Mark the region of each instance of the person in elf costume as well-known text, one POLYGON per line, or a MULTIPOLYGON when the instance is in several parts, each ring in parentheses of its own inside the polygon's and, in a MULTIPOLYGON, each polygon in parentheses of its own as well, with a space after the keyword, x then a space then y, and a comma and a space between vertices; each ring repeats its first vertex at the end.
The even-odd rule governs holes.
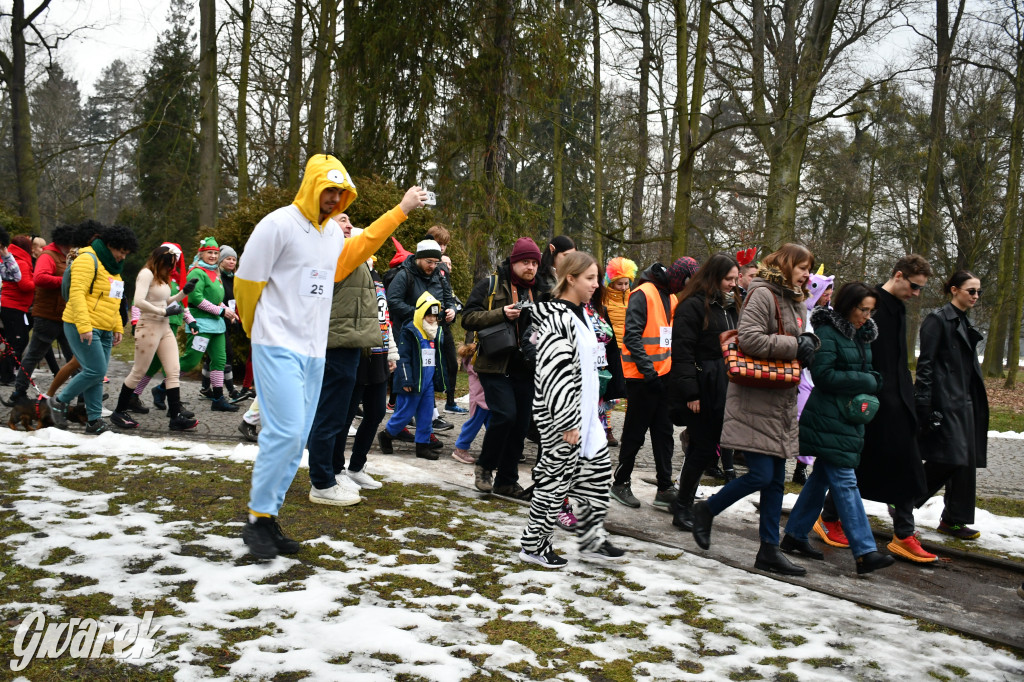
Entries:
MULTIPOLYGON (((808 311, 806 323, 807 331, 813 332, 813 327, 810 320, 811 314, 818 305, 825 292, 833 289, 835 276, 824 276, 824 264, 822 264, 814 274, 810 275, 807 287, 810 294, 805 302, 808 311)), ((801 373, 801 379, 798 389, 798 418, 809 398, 814 386, 809 368, 804 367, 801 373)), ((809 465, 813 465, 814 456, 797 456, 797 463, 793 476, 793 482, 803 486, 807 479, 806 469, 809 465)))
POLYGON ((198 366, 205 354, 210 357, 210 378, 213 394, 212 411, 237 412, 239 408, 224 397, 224 371, 226 363, 226 322, 238 319, 236 313, 224 303, 225 292, 219 268, 220 247, 212 236, 201 241, 197 259, 187 276, 188 281, 196 282, 195 289, 188 295, 188 304, 198 330, 187 340, 185 354, 180 358, 181 372, 187 372, 198 366))

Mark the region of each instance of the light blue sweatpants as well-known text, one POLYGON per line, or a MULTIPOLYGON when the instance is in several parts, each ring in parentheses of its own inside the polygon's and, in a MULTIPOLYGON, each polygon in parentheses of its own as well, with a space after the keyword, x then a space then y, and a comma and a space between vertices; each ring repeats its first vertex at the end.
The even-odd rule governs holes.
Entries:
POLYGON ((252 356, 255 384, 260 404, 261 429, 258 438, 259 449, 253 468, 249 508, 253 512, 276 516, 299 466, 318 403, 326 358, 311 358, 280 347, 252 344, 252 356))

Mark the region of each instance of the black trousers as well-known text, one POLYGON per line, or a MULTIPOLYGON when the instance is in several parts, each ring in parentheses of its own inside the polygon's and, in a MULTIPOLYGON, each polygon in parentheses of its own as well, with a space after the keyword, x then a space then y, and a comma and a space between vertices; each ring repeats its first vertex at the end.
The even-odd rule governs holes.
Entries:
POLYGON ((944 508, 941 519, 951 525, 967 525, 974 523, 976 498, 976 467, 924 462, 924 468, 928 493, 915 503, 907 502, 896 505, 895 510, 890 509, 895 535, 901 539, 913 534, 915 528, 913 509, 922 505, 944 486, 944 508))
POLYGON ((450 324, 443 324, 444 333, 441 348, 441 360, 444 364, 445 371, 448 378, 448 386, 446 392, 446 405, 454 405, 456 396, 456 378, 459 369, 455 343, 450 324))
POLYGON ((1 308, 0 313, 0 320, 3 324, 2 334, 14 356, 6 352, 0 364, 0 381, 7 385, 15 380, 18 367, 14 357, 21 358, 29 341, 29 332, 30 326, 26 312, 11 308, 1 308))
POLYGON ((348 465, 349 471, 356 472, 361 471, 366 463, 368 453, 375 439, 378 429, 386 414, 386 406, 388 382, 386 380, 379 383, 367 384, 356 383, 350 400, 348 415, 344 428, 335 440, 334 460, 344 466, 345 458, 344 453, 350 427, 361 404, 363 409, 363 416, 355 436, 348 465))
POLYGON ((518 462, 523 453, 524 443, 531 419, 534 384, 532 375, 525 378, 485 373, 479 373, 479 379, 492 417, 486 431, 478 464, 486 470, 495 471, 494 487, 518 483, 518 462))
POLYGON ((625 383, 628 403, 623 428, 618 464, 615 469, 613 483, 618 486, 629 482, 635 465, 636 456, 645 441, 646 433, 650 431, 656 470, 657 483, 659 491, 670 489, 672 484, 673 427, 670 416, 668 396, 661 392, 651 392, 642 380, 627 379, 625 383))

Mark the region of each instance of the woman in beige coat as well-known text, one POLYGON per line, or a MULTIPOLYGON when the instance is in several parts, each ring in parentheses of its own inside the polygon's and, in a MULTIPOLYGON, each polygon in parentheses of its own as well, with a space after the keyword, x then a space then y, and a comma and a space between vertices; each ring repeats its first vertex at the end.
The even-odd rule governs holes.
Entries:
MULTIPOLYGON (((754 564, 757 569, 801 576, 806 570, 788 560, 779 549, 779 528, 784 488, 786 459, 799 455, 799 428, 797 414, 797 388, 777 389, 753 388, 730 383, 727 393, 724 425, 721 440, 721 448, 731 448, 744 453, 749 472, 725 485, 716 495, 693 506, 693 536, 702 549, 710 547, 710 532, 713 518, 740 499, 760 491, 760 549, 754 564)), ((807 311, 802 302, 808 294, 805 285, 814 266, 814 256, 804 246, 787 244, 763 260, 756 278, 752 280, 738 320, 738 342, 741 350, 749 356, 762 359, 797 360, 805 366, 811 363, 818 344, 815 335, 805 332, 807 311), (778 334, 777 308, 780 312, 785 335, 778 334)))

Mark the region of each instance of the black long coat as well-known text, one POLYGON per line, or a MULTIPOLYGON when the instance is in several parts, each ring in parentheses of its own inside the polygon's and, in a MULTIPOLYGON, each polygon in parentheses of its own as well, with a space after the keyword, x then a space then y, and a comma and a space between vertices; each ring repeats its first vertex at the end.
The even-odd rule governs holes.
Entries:
POLYGON ((917 442, 917 423, 914 402, 914 384, 907 364, 908 354, 906 335, 906 309, 904 303, 878 286, 876 290, 877 302, 874 320, 878 329, 878 338, 872 345, 872 366, 883 378, 882 390, 877 394, 880 404, 878 415, 865 427, 865 444, 857 471, 858 485, 863 498, 888 503, 915 501, 927 493, 923 466, 917 442))
POLYGON ((987 464, 987 435, 989 419, 988 400, 975 346, 984 338, 951 302, 928 314, 922 324, 920 347, 915 386, 915 400, 917 405, 942 413, 943 421, 938 429, 922 436, 920 443, 921 454, 928 462, 984 468, 987 464), (972 410, 965 409, 969 400, 972 410))

